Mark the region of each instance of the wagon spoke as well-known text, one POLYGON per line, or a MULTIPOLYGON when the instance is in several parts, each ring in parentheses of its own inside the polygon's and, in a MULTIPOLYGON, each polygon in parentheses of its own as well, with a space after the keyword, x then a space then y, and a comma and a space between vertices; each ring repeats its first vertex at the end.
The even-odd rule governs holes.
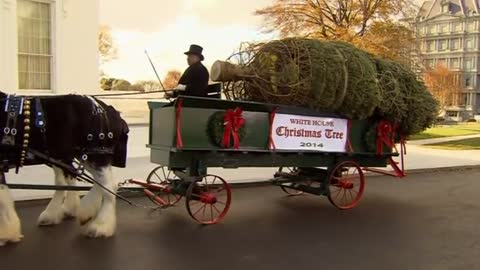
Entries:
POLYGON ((352 176, 350 177, 344 177, 343 176, 342 181, 347 182, 349 181, 354 182, 357 178, 356 176, 352 176))
POLYGON ((165 172, 165 167, 162 167, 162 171, 164 176, 165 181, 167 178, 167 176, 165 172))
POLYGON ((342 199, 344 203, 345 206, 347 203, 347 196, 346 191, 347 190, 343 189, 343 194, 342 199))
POLYGON ((192 197, 196 197, 201 199, 203 197, 201 195, 194 193, 191 194, 192 197))
POLYGON ((160 184, 162 181, 161 177, 158 175, 156 171, 154 171, 154 173, 157 177, 157 178, 159 181, 160 184))
POLYGON ((214 186, 214 184, 217 179, 217 177, 215 176, 213 181, 212 181, 211 185, 214 186))
POLYGON ((222 187, 216 190, 215 193, 218 194, 219 194, 226 189, 226 188, 222 186, 222 187))
POLYGON ((218 208, 213 204, 212 204, 213 207, 220 215, 221 213, 220 209, 219 211, 218 208))
POLYGON ((168 204, 169 205, 170 205, 171 199, 170 198, 170 194, 166 194, 166 201, 168 204))
POLYGON ((337 199, 342 190, 342 189, 339 188, 335 194, 335 201, 337 199))
POLYGON ((204 204, 204 207, 202 213, 202 215, 205 219, 205 215, 207 207, 206 208, 207 204, 204 204))
POLYGON ((214 219, 213 207, 212 206, 214 205, 210 204, 211 219, 212 222, 214 219))
POLYGON ((352 193, 351 190, 348 190, 349 195, 350 195, 352 203, 354 201, 355 197, 352 193))
POLYGON ((203 205, 203 206, 198 209, 195 213, 192 214, 195 216, 201 211, 199 210, 201 210, 206 208, 206 204, 203 205))

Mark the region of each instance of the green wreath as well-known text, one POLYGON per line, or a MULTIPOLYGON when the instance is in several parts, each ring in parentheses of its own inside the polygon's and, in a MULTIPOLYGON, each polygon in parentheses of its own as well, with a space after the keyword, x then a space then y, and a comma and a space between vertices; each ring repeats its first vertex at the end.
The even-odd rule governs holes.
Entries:
MULTIPOLYGON (((224 119, 225 111, 218 111, 211 115, 208 121, 208 125, 207 132, 212 143, 217 146, 222 147, 222 143, 224 134, 224 130, 225 126, 224 123, 224 119)), ((242 141, 246 134, 245 124, 238 130, 239 140, 242 141)), ((228 147, 233 147, 233 136, 230 136, 230 142, 228 147)))

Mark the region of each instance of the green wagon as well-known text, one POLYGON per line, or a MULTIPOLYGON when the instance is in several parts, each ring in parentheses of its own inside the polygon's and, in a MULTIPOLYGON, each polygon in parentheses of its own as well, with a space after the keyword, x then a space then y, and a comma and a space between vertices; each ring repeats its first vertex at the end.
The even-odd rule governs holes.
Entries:
POLYGON ((179 97, 173 103, 149 102, 150 114, 149 142, 148 146, 151 150, 151 161, 159 166, 152 171, 145 182, 131 181, 144 187, 144 191, 153 202, 164 207, 173 205, 185 197, 187 211, 193 219, 203 224, 214 224, 221 220, 228 212, 232 198, 232 192, 227 181, 220 176, 208 174, 208 168, 275 167, 279 170, 272 176, 271 183, 280 187, 283 191, 292 196, 304 193, 327 196, 330 202, 336 207, 343 210, 353 208, 359 203, 365 188, 365 171, 386 172, 378 169, 390 165, 394 168, 392 175, 401 177, 405 175, 403 169, 391 158, 401 155, 403 165, 403 149, 397 152, 395 144, 395 126, 380 120, 350 120, 334 115, 297 107, 249 102, 231 101, 212 98, 179 97))

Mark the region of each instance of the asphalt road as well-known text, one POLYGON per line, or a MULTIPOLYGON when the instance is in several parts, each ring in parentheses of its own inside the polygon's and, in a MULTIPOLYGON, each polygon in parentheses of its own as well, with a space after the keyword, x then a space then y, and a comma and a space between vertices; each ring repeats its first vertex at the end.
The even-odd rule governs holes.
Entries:
MULTIPOLYGON (((177 207, 156 212, 128 207, 123 203, 118 203, 119 229, 115 237, 107 240, 88 240, 78 235, 78 225, 73 220, 54 228, 38 228, 33 224, 43 208, 37 205, 21 205, 18 210, 23 222, 25 238, 21 243, 0 249, 0 265, 2 270, 33 269, 105 270, 140 269, 229 269, 279 269, 371 269, 405 270, 480 269, 480 170, 461 171, 411 175, 404 180, 380 177, 368 178, 366 193, 359 206, 352 211, 339 211, 332 207, 326 198, 306 195, 298 197, 285 197, 277 187, 263 187, 234 189, 232 209, 220 225, 203 227, 194 223, 185 211, 183 201, 177 207)), ((146 199, 137 200, 147 203, 146 199)))

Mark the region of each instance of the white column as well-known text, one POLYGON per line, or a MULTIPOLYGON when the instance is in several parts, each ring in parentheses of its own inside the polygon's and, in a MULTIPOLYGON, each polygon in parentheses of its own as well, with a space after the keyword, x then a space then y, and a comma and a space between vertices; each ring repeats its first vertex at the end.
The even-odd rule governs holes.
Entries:
POLYGON ((17 33, 16 10, 16 1, 12 0, 0 0, 0 39, 2 44, 0 46, 0 70, 1 74, 0 85, 1 90, 7 92, 12 93, 18 91, 18 77, 17 54, 17 33))

